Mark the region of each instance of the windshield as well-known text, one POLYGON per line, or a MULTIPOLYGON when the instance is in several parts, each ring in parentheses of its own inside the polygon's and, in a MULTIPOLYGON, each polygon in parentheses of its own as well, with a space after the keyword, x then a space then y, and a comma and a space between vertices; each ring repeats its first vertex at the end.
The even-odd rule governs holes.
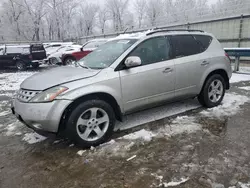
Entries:
POLYGON ((122 39, 118 40, 114 40, 106 43, 102 45, 94 51, 82 59, 78 61, 78 64, 83 67, 87 67, 93 69, 103 69, 108 67, 112 64, 113 64, 116 59, 120 57, 123 53, 137 41, 137 39, 122 39))

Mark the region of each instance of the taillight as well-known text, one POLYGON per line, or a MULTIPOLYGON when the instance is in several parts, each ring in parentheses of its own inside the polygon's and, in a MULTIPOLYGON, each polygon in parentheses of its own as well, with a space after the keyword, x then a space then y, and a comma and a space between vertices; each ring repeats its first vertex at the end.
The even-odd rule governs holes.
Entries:
POLYGON ((225 55, 229 60, 231 62, 230 56, 225 52, 225 55))

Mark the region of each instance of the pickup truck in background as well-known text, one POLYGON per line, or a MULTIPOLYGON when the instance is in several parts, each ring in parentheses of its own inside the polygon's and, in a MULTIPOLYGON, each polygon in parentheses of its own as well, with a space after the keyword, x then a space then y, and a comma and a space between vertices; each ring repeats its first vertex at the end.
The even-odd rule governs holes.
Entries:
POLYGON ((27 69, 29 67, 38 68, 40 64, 41 61, 46 57, 46 53, 43 47, 43 45, 31 44, 33 45, 4 45, 0 46, 0 66, 1 68, 8 67, 14 67, 18 70, 22 71, 27 69))

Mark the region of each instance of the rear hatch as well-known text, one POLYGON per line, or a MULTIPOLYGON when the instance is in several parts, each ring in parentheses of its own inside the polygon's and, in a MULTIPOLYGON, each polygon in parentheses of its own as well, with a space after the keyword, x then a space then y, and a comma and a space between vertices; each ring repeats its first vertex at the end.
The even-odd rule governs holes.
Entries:
POLYGON ((32 59, 35 60, 42 60, 46 58, 46 52, 44 47, 43 44, 32 44, 31 47, 31 51, 32 59))

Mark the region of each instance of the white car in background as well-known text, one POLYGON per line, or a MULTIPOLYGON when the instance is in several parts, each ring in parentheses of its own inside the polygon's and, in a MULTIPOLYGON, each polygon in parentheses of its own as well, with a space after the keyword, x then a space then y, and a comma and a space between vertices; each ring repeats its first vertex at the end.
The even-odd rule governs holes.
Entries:
POLYGON ((68 46, 73 45, 73 42, 70 42, 66 43, 44 43, 44 46, 46 51, 47 57, 53 53, 54 53, 60 48, 64 46, 68 46))
POLYGON ((54 65, 56 64, 60 64, 62 63, 62 59, 61 59, 63 54, 67 53, 71 53, 76 51, 80 51, 80 50, 82 46, 80 45, 70 45, 68 46, 62 46, 58 49, 50 54, 45 61, 49 63, 50 64, 54 65))

